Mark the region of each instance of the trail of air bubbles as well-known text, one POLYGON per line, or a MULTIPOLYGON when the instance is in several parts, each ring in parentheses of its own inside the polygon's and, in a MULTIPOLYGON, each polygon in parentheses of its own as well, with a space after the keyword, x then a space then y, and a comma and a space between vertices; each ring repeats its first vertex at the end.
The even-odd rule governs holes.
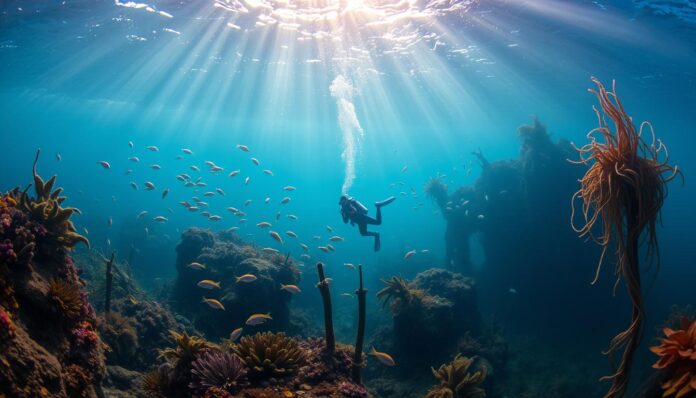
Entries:
POLYGON ((347 194, 352 185, 355 178, 355 163, 361 140, 364 133, 357 116, 354 105, 352 101, 355 90, 350 80, 340 73, 332 82, 329 88, 332 97, 336 99, 339 126, 342 133, 343 148, 342 157, 345 167, 345 172, 344 181, 342 187, 342 193, 347 194))

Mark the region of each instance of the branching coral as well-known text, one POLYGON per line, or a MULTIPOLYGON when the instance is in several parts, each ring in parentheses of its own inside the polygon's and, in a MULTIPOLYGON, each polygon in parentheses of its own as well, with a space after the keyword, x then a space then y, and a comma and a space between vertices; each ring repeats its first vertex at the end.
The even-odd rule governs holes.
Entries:
POLYGON ((48 296, 53 300, 57 307, 64 316, 69 319, 75 319, 80 316, 83 304, 79 289, 62 280, 54 279, 49 282, 49 291, 48 296))
POLYGON ((388 285, 377 293, 377 298, 383 301, 383 306, 390 305, 392 312, 396 313, 405 307, 410 307, 418 304, 425 298, 426 294, 423 290, 412 287, 405 279, 401 277, 394 276, 389 279, 381 281, 388 285))
POLYGON ((179 333, 175 331, 170 331, 170 335, 177 347, 172 348, 167 348, 161 351, 160 352, 159 357, 175 365, 181 363, 189 363, 194 360, 198 354, 215 346, 204 339, 195 336, 191 336, 185 332, 179 333))
POLYGON ((48 180, 44 182, 42 178, 37 174, 36 167, 39 157, 41 151, 37 151, 33 167, 33 172, 34 186, 36 197, 31 199, 26 190, 22 191, 17 187, 9 193, 10 198, 16 203, 19 208, 27 212, 31 218, 44 226, 56 240, 59 243, 68 248, 73 248, 79 241, 89 246, 89 241, 83 236, 78 233, 74 225, 70 220, 72 214, 79 213, 79 209, 70 207, 64 209, 61 205, 66 198, 61 196, 62 188, 53 189, 56 181, 55 175, 48 180))
POLYGON ((696 394, 696 319, 691 321, 686 318, 682 318, 681 323, 681 328, 677 330, 669 328, 664 328, 663 331, 665 338, 661 339, 661 345, 649 348, 653 353, 657 354, 660 358, 653 366, 653 368, 670 370, 670 379, 661 386, 664 390, 663 397, 669 397, 674 395, 677 398, 692 396, 689 394, 696 394))
POLYGON ((218 388, 230 392, 234 391, 246 375, 246 371, 245 366, 238 356, 232 353, 223 351, 210 351, 201 355, 193 362, 191 371, 194 377, 189 387, 203 392, 211 388, 218 388))
POLYGON ((487 368, 482 366, 480 370, 473 372, 468 371, 476 358, 469 358, 457 355, 451 363, 441 365, 437 370, 431 368, 432 373, 440 383, 439 385, 434 387, 426 394, 426 398, 480 398, 485 397, 485 390, 478 386, 484 382, 487 375, 487 368))
POLYGON ((602 253, 595 278, 596 282, 606 253, 613 244, 616 260, 615 274, 618 281, 624 279, 632 304, 632 317, 630 327, 613 338, 607 351, 609 355, 624 349, 621 362, 613 375, 602 378, 613 382, 605 397, 609 398, 623 395, 627 387, 633 356, 638 346, 643 326, 644 306, 642 297, 638 254, 641 236, 644 235, 649 257, 658 258, 658 247, 656 227, 662 205, 667 194, 666 183, 681 174, 677 167, 667 164, 667 149, 660 140, 656 140, 651 125, 647 122, 643 122, 637 132, 631 118, 626 113, 615 91, 608 92, 598 80, 593 78, 598 90, 589 90, 597 96, 601 110, 595 109, 599 126, 588 133, 589 143, 578 150, 581 158, 577 163, 590 166, 581 181, 581 187, 573 197, 573 220, 575 211, 574 202, 579 198, 583 201, 582 210, 584 222, 580 227, 572 226, 582 236, 592 236, 602 247, 602 253), (602 228, 600 237, 593 236, 593 228, 600 218, 602 228), (644 130, 649 130, 651 135, 649 144, 641 137, 644 130), (606 122, 607 117, 614 123, 614 132, 606 122))
POLYGON ((264 333, 258 333, 252 336, 244 336, 234 348, 235 353, 243 360, 249 369, 249 375, 258 378, 267 377, 280 377, 293 374, 299 366, 303 364, 305 360, 304 353, 295 339, 287 336, 283 333, 276 333, 266 332, 264 333))

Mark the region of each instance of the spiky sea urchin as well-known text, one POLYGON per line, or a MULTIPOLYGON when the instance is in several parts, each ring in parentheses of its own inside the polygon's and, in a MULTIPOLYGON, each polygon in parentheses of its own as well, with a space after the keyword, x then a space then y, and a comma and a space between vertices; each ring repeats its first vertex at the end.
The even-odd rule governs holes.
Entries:
POLYGON ((257 377, 280 377, 292 374, 296 371, 298 367, 304 363, 305 359, 304 353, 295 339, 287 336, 283 333, 276 333, 266 332, 264 333, 258 333, 252 336, 244 336, 234 348, 235 353, 243 360, 249 369, 250 376, 257 377))
POLYGON ((245 365, 239 357, 233 353, 224 351, 208 351, 199 356, 192 364, 191 371, 194 377, 192 381, 188 386, 192 389, 204 391, 212 387, 219 388, 229 392, 234 391, 239 385, 246 375, 247 371, 245 365))
POLYGON ((54 279, 49 282, 49 296, 56 304, 58 308, 68 319, 76 319, 81 315, 82 301, 79 289, 62 280, 54 279))

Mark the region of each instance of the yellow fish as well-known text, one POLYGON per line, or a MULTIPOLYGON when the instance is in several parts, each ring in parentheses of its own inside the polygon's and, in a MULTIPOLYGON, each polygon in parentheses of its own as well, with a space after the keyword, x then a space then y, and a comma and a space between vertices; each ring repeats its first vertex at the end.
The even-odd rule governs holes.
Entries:
POLYGON ((224 305, 218 300, 214 299, 210 299, 203 297, 203 298, 202 302, 206 304, 210 307, 214 309, 223 310, 225 310, 224 305))
POLYGON ((234 342, 235 341, 240 337, 243 331, 243 328, 240 327, 232 331, 230 335, 230 341, 234 342))
POLYGON ((204 269, 206 268, 205 265, 197 262, 193 262, 189 264, 186 266, 193 269, 204 269))
POLYGON ((281 290, 284 290, 292 294, 296 294, 301 292, 301 290, 298 286, 294 285, 287 285, 281 284, 281 290))
POLYGON ((376 351, 374 347, 372 347, 371 351, 367 354, 375 356, 379 362, 387 366, 395 366, 395 362, 393 358, 388 354, 383 352, 376 351))
POLYGON ((249 317, 246 322, 247 325, 259 325, 264 323, 268 320, 272 320, 272 318, 269 313, 264 314, 262 313, 257 313, 259 314, 254 314, 249 317))
POLYGON ((202 280, 197 283, 199 287, 207 289, 220 289, 220 282, 215 282, 211 280, 202 280))
POLYGON ((257 280, 257 278, 255 275, 251 274, 245 274, 239 277, 236 277, 236 281, 237 283, 241 282, 248 283, 253 282, 257 280))

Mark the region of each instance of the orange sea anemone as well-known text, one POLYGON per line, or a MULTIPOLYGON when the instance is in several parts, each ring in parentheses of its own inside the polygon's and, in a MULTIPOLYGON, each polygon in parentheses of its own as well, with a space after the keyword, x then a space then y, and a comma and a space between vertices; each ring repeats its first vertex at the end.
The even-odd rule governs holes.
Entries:
POLYGON ((610 92, 597 79, 593 78, 598 90, 590 90, 598 98, 600 109, 594 108, 599 126, 588 133, 589 143, 578 149, 580 158, 576 163, 590 166, 580 182, 581 186, 573 197, 573 210, 571 216, 574 222, 576 199, 582 200, 583 223, 578 227, 572 226, 582 236, 590 236, 603 247, 595 278, 598 279, 603 260, 609 248, 614 248, 616 284, 623 278, 632 304, 631 322, 629 328, 613 337, 606 354, 610 355, 623 350, 621 362, 612 375, 602 378, 613 382, 605 398, 622 397, 627 389, 633 357, 638 346, 643 327, 644 307, 641 286, 639 260, 639 245, 646 243, 648 256, 658 260, 657 226, 661 209, 667 194, 666 184, 681 174, 677 167, 668 164, 667 148, 656 137, 649 122, 643 122, 637 130, 632 119, 626 112, 615 91, 615 85, 610 92), (600 236, 594 236, 595 224, 601 225, 600 236), (643 132, 650 133, 646 141, 643 132))
POLYGON ((692 396, 688 394, 696 394, 696 319, 690 321, 686 318, 682 318, 681 323, 681 329, 675 330, 665 327, 663 331, 665 338, 661 339, 661 344, 650 348, 651 351, 661 358, 652 366, 657 369, 668 369, 671 375, 668 381, 662 384, 663 391, 663 397, 669 397, 673 395, 677 398, 692 396))

